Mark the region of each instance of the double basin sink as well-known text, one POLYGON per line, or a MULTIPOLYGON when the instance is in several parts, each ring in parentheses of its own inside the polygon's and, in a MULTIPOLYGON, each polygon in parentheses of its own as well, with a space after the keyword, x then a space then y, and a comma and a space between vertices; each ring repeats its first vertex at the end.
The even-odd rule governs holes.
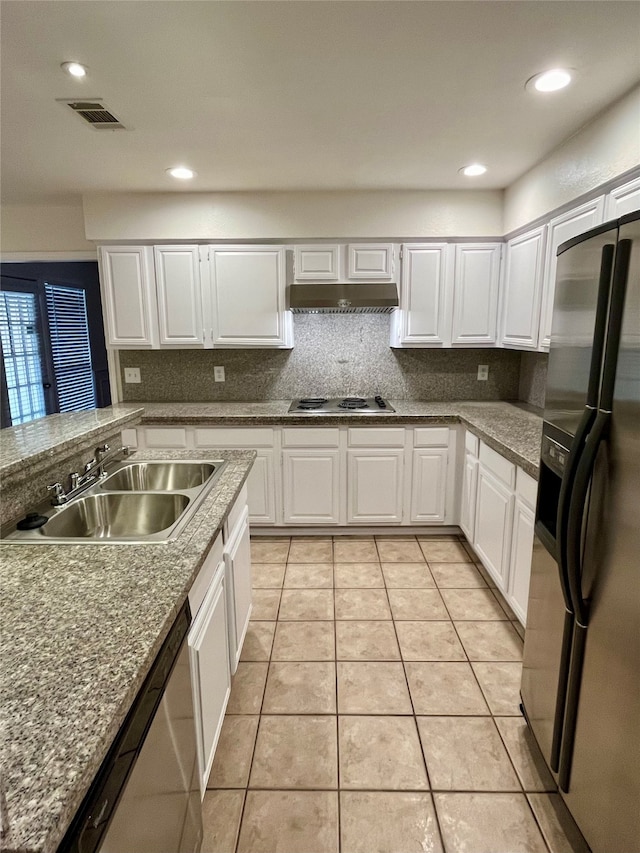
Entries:
POLYGON ((48 518, 46 523, 34 530, 14 530, 5 537, 6 542, 43 543, 65 542, 112 543, 165 542, 176 538, 214 485, 227 463, 221 460, 205 461, 165 461, 121 462, 114 466, 105 478, 99 480, 80 496, 62 507, 40 506, 37 511, 48 518))

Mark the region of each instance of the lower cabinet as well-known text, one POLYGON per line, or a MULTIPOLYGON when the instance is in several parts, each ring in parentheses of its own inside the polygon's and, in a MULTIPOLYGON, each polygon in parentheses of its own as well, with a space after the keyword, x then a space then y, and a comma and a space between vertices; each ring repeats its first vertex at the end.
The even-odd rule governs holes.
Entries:
POLYGON ((229 663, 232 674, 236 671, 249 621, 252 607, 250 533, 245 493, 238 499, 244 501, 239 517, 233 528, 229 530, 228 537, 224 547, 224 561, 226 569, 227 587, 227 598, 229 614, 228 626, 229 640, 229 663))
POLYGON ((403 495, 404 449, 375 450, 363 449, 348 449, 347 454, 347 523, 372 523, 401 524, 403 516, 403 495))
POLYGON ((474 548, 502 591, 506 589, 509 561, 514 498, 513 493, 480 464, 478 475, 476 505, 474 548))
POLYGON ((432 523, 443 522, 445 517, 447 489, 446 485, 448 458, 449 452, 447 448, 418 448, 413 451, 412 468, 411 521, 415 523, 432 523))
POLYGON ((477 457, 472 453, 465 451, 463 474, 459 525, 470 543, 474 543, 475 533, 475 519, 478 475, 478 469, 479 465, 477 457))
POLYGON ((520 620, 524 624, 526 620, 530 576, 534 537, 535 514, 533 509, 526 505, 521 499, 517 498, 515 504, 512 541, 511 546, 508 594, 509 603, 520 620))
POLYGON ((266 525, 276 524, 275 495, 274 451, 270 449, 257 449, 257 455, 247 480, 248 494, 249 518, 251 523, 266 525))
POLYGON ((282 450, 283 470, 283 516, 285 524, 338 524, 340 508, 340 450, 312 449, 290 449, 286 448, 282 450))

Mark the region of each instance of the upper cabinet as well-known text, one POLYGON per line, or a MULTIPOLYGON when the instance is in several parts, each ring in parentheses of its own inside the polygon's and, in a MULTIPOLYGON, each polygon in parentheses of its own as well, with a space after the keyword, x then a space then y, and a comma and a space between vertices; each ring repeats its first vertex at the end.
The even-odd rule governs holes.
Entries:
POLYGON ((340 245, 312 245, 310 246, 296 246, 294 250, 294 276, 297 281, 337 281, 340 274, 340 245))
POLYGON ((391 243, 356 243, 344 245, 336 244, 299 245, 294 247, 294 281, 299 282, 360 281, 395 280, 395 245, 391 243))
POLYGON ((606 197, 605 210, 605 221, 618 218, 640 209, 640 177, 639 177, 620 186, 610 192, 606 197))
POLYGON ((452 340, 453 345, 488 345, 495 344, 497 340, 497 321, 500 275, 501 243, 478 243, 476 244, 460 244, 455 246, 455 258, 453 300, 453 317, 452 340))
POLYGON ((372 245, 368 244, 348 244, 348 256, 347 277, 351 279, 373 280, 378 279, 391 280, 394 275, 394 259, 393 244, 372 245))
POLYGON ((105 316, 105 332, 108 345, 116 347, 158 348, 158 322, 152 246, 110 246, 101 248, 99 253, 103 303, 105 316))
POLYGON ((539 340, 539 346, 543 349, 548 349, 550 345, 553 312, 557 258, 556 254, 559 246, 566 241, 581 234, 598 225, 604 221, 604 208, 605 196, 600 196, 592 200, 556 217, 549 222, 543 290, 539 340))
POLYGON ((160 344, 166 346, 204 346, 202 293, 200 267, 200 249, 198 245, 184 246, 180 245, 172 246, 154 246, 155 268, 157 289, 160 344))
POLYGON ((450 263, 450 246, 445 243, 403 245, 402 253, 402 265, 400 295, 400 309, 394 312, 392 328, 392 346, 448 346, 451 340, 450 263))
POLYGON ((538 346, 538 339, 544 265, 544 253, 546 233, 546 226, 542 226, 507 242, 503 280, 501 342, 504 347, 536 350, 538 346))

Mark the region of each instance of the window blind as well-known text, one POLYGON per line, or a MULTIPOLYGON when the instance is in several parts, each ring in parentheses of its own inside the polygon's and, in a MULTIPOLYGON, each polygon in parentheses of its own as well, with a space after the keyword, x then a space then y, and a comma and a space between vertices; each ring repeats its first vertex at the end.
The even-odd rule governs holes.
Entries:
POLYGON ((39 339, 37 328, 37 309, 36 298, 33 293, 10 291, 1 291, 0 296, 0 336, 2 347, 11 421, 12 425, 18 425, 44 416, 46 412, 41 367, 39 339))
POLYGON ((87 317, 85 293, 83 289, 47 284, 45 290, 50 332, 51 348, 60 412, 66 412, 92 409, 96 407, 96 402, 87 317))

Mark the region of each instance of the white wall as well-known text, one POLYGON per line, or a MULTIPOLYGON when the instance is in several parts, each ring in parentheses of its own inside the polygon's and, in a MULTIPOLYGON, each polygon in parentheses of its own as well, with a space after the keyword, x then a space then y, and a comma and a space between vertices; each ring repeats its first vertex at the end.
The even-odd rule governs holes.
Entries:
POLYGON ((570 138, 514 183, 505 191, 504 218, 505 234, 510 232, 594 189, 602 184, 631 169, 640 165, 640 85, 570 138))
POLYGON ((83 207, 79 201, 77 204, 3 204, 0 213, 0 250, 2 254, 23 252, 36 253, 44 253, 54 258, 60 253, 75 252, 91 253, 95 256, 95 246, 85 238, 83 207))
POLYGON ((93 194, 83 197, 87 238, 98 241, 115 240, 226 240, 344 238, 394 238, 464 236, 493 236, 502 234, 502 191, 346 191, 336 192, 93 194))

